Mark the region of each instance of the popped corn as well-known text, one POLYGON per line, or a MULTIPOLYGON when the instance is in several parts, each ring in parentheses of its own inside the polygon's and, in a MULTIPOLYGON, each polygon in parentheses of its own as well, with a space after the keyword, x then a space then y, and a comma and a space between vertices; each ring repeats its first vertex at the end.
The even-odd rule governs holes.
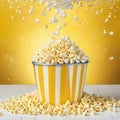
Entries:
POLYGON ((29 14, 33 14, 34 10, 34 7, 32 6, 30 6, 29 14))
POLYGON ((114 58, 114 56, 110 56, 109 59, 111 62, 114 58))
POLYGON ((0 109, 3 109, 4 107, 3 102, 0 102, 0 109))
MULTIPOLYGON (((52 19, 54 20, 52 20, 50 17, 49 21, 50 25, 51 23, 55 23, 62 22, 60 23, 64 22, 60 20, 64 20, 60 18, 65 18, 67 17, 66 10, 67 12, 70 8, 71 10, 74 9, 74 5, 77 5, 78 7, 79 8, 86 4, 88 6, 85 8, 87 11, 90 6, 96 6, 96 4, 101 3, 99 7, 98 5, 98 7, 95 12, 97 16, 99 13, 103 13, 103 11, 106 12, 104 8, 109 6, 106 5, 106 1, 90 1, 86 0, 88 1, 74 0, 59 0, 61 1, 55 0, 39 0, 41 4, 42 3, 45 3, 45 6, 43 6, 43 12, 47 11, 45 10, 51 11, 52 8, 54 8, 54 13, 55 11, 58 17, 57 20, 52 19)), ((112 16, 112 12, 109 12, 106 18, 105 19, 105 23, 108 23, 110 18, 112 17, 111 14, 112 16)), ((111 9, 116 6, 117 9, 118 5, 117 7, 116 4, 117 1, 112 1, 109 7, 109 9, 111 9)), ((75 14, 74 19, 76 21, 78 21, 79 20, 77 16, 75 14)), ((115 33, 110 33, 108 34, 112 36, 115 33)), ((56 28, 60 30, 62 28, 56 28)), ((105 33, 106 35, 106 32, 105 33)))
POLYGON ((0 117, 4 116, 3 115, 1 111, 0 113, 0 117))
POLYGON ((117 108, 119 108, 120 106, 120 100, 118 100, 110 96, 106 98, 102 96, 97 96, 99 95, 93 94, 91 95, 85 92, 84 91, 81 100, 77 102, 73 103, 69 102, 71 101, 66 100, 66 103, 62 105, 58 105, 54 106, 50 104, 46 103, 40 103, 39 96, 37 90, 36 90, 29 93, 24 94, 26 95, 20 95, 19 97, 15 97, 15 96, 10 99, 7 99, 4 103, 4 107, 2 108, 14 114, 23 114, 38 115, 42 114, 51 115, 74 115, 78 114, 80 115, 87 116, 91 114, 94 115, 96 115, 97 112, 102 112, 106 110, 110 111, 111 112, 117 112, 117 108))
POLYGON ((11 16, 11 19, 14 19, 14 16, 11 16))
POLYGON ((105 34, 107 34, 107 30, 106 29, 102 32, 105 34))
POLYGON ((98 10, 97 12, 96 10, 96 14, 99 14, 98 10))
POLYGON ((57 28, 58 30, 62 29, 62 26, 58 25, 60 26, 57 26, 57 28))
MULTIPOLYGON (((40 62, 42 64, 67 64, 71 63, 69 64, 78 63, 84 63, 89 61, 89 59, 85 54, 82 49, 81 49, 77 46, 75 42, 74 42, 67 36, 63 36, 59 39, 55 39, 55 38, 51 40, 49 44, 44 48, 43 49, 40 53, 37 54, 36 58, 37 59, 32 61, 35 62, 40 62)), ((59 34, 55 32, 51 33, 54 35, 58 35, 59 34)))
POLYGON ((38 19, 37 17, 35 20, 36 23, 39 23, 40 21, 39 17, 38 19))
POLYGON ((22 18, 23 21, 27 19, 26 18, 24 15, 22 18))
POLYGON ((105 20, 105 22, 106 24, 109 20, 108 16, 105 20))
POLYGON ((59 21, 57 17, 56 19, 56 16, 51 16, 50 21, 49 19, 49 23, 57 23, 59 21))
MULTIPOLYGON (((41 2, 45 2, 46 6, 46 7, 53 8, 57 8, 68 9, 72 9, 73 7, 73 0, 62 0, 58 1, 52 0, 41 0, 41 2)), ((74 2, 78 2, 78 0, 74 0, 74 2)))
POLYGON ((114 35, 114 31, 110 31, 109 34, 109 35, 113 36, 114 35))

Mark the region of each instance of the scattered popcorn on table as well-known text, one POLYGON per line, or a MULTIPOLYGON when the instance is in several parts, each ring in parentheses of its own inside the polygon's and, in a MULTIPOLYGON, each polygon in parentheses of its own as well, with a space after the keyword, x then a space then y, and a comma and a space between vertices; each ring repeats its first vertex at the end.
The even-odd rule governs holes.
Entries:
POLYGON ((1 111, 0 113, 0 117, 4 116, 3 115, 1 111))
POLYGON ((0 102, 0 109, 3 109, 4 107, 3 102, 0 102))
POLYGON ((111 112, 117 112, 117 108, 119 108, 120 106, 120 100, 115 99, 114 97, 110 96, 106 98, 102 96, 99 96, 95 94, 91 94, 91 95, 85 92, 84 91, 81 99, 79 102, 71 103, 70 101, 66 100, 66 103, 62 105, 58 105, 54 106, 47 103, 40 103, 40 102, 37 90, 36 90, 29 93, 24 94, 26 95, 20 95, 19 97, 15 97, 15 96, 10 99, 7 99, 4 103, 4 107, 2 108, 14 114, 23 114, 38 115, 43 114, 52 116, 50 115, 78 115, 76 114, 80 115, 87 116, 91 114, 92 115, 96 115, 97 112, 102 112, 110 109, 111 107, 111 112))

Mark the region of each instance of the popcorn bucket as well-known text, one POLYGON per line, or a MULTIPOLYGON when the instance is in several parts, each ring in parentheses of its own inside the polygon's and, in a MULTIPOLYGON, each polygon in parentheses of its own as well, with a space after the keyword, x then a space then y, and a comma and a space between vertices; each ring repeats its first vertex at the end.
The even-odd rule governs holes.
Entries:
POLYGON ((64 104, 68 99, 71 103, 72 102, 80 101, 81 95, 82 97, 82 92, 84 87, 84 83, 86 74, 87 64, 89 62, 77 64, 67 64, 45 65, 41 64, 38 62, 33 62, 34 69, 35 73, 36 83, 40 99, 41 103, 45 103, 43 102, 49 103, 53 105, 55 105, 64 104))

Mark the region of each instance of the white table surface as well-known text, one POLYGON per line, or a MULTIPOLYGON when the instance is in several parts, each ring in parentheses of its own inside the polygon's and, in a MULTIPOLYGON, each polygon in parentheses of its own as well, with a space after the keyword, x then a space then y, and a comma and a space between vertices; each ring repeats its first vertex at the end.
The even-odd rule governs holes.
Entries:
MULTIPOLYGON (((73 116, 74 115, 66 116, 55 116, 41 115, 37 116, 27 115, 15 115, 7 112, 3 110, 0 110, 3 114, 2 118, 1 116, 0 119, 1 120, 120 120, 120 110, 119 108, 117 113, 115 113, 106 111, 101 113, 97 113, 97 115, 95 116, 83 116, 79 115, 73 116)), ((9 98, 13 96, 17 96, 21 94, 28 93, 35 89, 36 88, 35 85, 0 85, 0 101, 3 101, 7 98, 9 98)), ((102 95, 106 97, 109 96, 113 96, 118 99, 120 99, 120 85, 85 85, 85 91, 89 93, 97 93, 98 95, 102 95)))

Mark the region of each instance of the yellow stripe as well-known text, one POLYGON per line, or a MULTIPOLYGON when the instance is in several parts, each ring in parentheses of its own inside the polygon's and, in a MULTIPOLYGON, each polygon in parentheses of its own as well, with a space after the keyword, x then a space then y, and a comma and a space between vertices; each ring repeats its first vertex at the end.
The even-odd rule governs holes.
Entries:
POLYGON ((82 82, 84 81, 82 81, 84 73, 84 66, 86 65, 82 64, 81 67, 80 80, 79 88, 78 97, 78 101, 80 100, 81 90, 82 86, 82 82))
MULTIPOLYGON (((50 66, 48 67, 49 79, 49 93, 50 103, 53 105, 55 105, 55 79, 56 71, 55 73, 56 67, 54 66, 50 66)), ((57 83, 57 80, 56 81, 57 83)))
POLYGON ((76 83, 77 71, 77 67, 79 66, 75 65, 74 64, 73 72, 73 76, 72 89, 72 102, 74 101, 75 93, 76 83))
POLYGON ((69 66, 66 67, 68 68, 67 71, 68 79, 67 80, 67 84, 66 82, 67 86, 66 84, 67 90, 67 100, 70 100, 70 84, 69 71, 69 66))
MULTIPOLYGON (((37 81, 36 76, 35 65, 33 65, 35 77, 35 79, 36 83, 35 81, 37 88, 38 91, 39 89, 38 88, 37 81)), ((40 92, 41 91, 39 91, 39 92, 40 92)))
POLYGON ((41 94, 43 102, 45 102, 46 101, 45 96, 44 83, 44 79, 43 70, 43 66, 38 66, 39 77, 40 81, 40 86, 41 94))
POLYGON ((69 77, 68 70, 68 66, 61 66, 61 73, 60 86, 60 104, 62 104, 66 102, 67 101, 65 100, 70 98, 69 83, 69 77))

